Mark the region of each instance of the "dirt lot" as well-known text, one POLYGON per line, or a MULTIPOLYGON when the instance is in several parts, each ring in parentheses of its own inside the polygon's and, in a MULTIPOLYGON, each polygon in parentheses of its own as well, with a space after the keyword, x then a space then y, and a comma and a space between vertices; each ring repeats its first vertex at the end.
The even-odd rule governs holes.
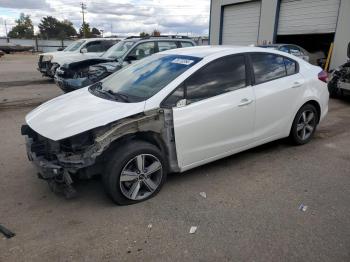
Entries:
POLYGON ((20 134, 20 128, 27 113, 38 104, 62 93, 53 83, 42 78, 35 70, 36 56, 11 55, 0 58, 0 222, 15 232, 16 236, 10 239, 0 237, 0 261, 219 261, 350 261, 350 100, 330 100, 330 113, 319 128, 314 140, 305 146, 294 147, 283 141, 274 142, 193 170, 181 175, 171 175, 163 189, 155 198, 137 205, 121 207, 115 205, 105 196, 100 179, 78 183, 79 198, 69 201, 50 192, 45 182, 36 178, 36 172, 26 157, 24 141, 20 134), (188 234, 191 226, 198 226, 196 234, 188 234), (309 207, 304 213, 298 209, 302 203, 309 207), (199 195, 201 191, 207 192, 207 199, 199 195))

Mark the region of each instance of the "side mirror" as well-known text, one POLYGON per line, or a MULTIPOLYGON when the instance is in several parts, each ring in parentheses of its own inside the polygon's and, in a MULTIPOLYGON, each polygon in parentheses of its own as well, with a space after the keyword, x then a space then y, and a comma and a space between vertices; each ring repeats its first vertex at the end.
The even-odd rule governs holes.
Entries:
POLYGON ((348 44, 347 53, 347 57, 350 58, 350 41, 348 44))
POLYGON ((88 52, 87 48, 83 48, 79 51, 82 53, 83 53, 83 54, 88 52))
POLYGON ((56 50, 59 51, 63 51, 64 49, 64 47, 60 47, 56 50))
POLYGON ((180 108, 178 107, 183 107, 186 106, 187 102, 187 100, 186 99, 182 99, 180 100, 176 103, 176 107, 180 108))
POLYGON ((137 57, 133 55, 131 55, 127 56, 124 60, 124 61, 129 62, 137 60, 137 57))

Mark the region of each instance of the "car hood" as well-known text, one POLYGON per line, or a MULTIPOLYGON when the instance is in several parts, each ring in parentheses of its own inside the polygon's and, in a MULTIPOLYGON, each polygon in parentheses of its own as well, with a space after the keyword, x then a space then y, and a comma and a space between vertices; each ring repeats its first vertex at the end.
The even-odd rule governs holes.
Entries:
POLYGON ((81 52, 71 52, 58 51, 54 52, 49 52, 41 54, 39 55, 42 56, 52 56, 51 62, 54 63, 59 63, 57 64, 62 65, 65 63, 70 63, 79 61, 89 59, 96 57, 96 58, 101 56, 103 54, 99 53, 93 54, 90 53, 89 55, 80 53, 81 52))
POLYGON ((101 63, 94 65, 93 64, 90 68, 93 70, 95 68, 101 67, 105 68, 107 72, 112 73, 116 71, 117 71, 122 68, 121 64, 118 62, 113 61, 109 62, 101 63))
POLYGON ((55 141, 70 137, 78 134, 110 123, 129 116, 130 116, 144 111, 145 102, 133 103, 122 103, 104 99, 95 96, 88 91, 88 87, 57 97, 41 105, 29 113, 26 117, 26 123, 36 132, 45 137, 55 141))

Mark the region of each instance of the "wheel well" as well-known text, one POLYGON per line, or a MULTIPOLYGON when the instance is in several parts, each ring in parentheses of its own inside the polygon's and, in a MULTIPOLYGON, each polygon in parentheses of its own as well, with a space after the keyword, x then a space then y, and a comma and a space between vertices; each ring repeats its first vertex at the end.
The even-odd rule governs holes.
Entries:
POLYGON ((103 154, 104 158, 106 159, 115 149, 115 148, 120 146, 130 141, 131 140, 137 140, 144 141, 156 146, 160 151, 166 155, 167 155, 168 151, 164 142, 159 134, 155 132, 150 131, 146 131, 144 132, 140 132, 129 134, 127 134, 119 138, 112 142, 110 146, 108 148, 103 154))
POLYGON ((318 117, 317 122, 318 124, 321 116, 321 108, 318 102, 314 100, 309 100, 311 101, 306 102, 303 106, 307 104, 311 104, 312 105, 316 108, 318 117))

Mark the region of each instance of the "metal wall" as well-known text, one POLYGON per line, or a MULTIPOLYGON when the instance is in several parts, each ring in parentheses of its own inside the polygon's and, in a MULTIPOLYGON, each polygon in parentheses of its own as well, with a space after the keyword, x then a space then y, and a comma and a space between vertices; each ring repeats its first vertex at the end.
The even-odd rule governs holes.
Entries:
MULTIPOLYGON (((33 46, 35 50, 35 51, 44 52, 50 52, 55 51, 60 47, 62 47, 62 43, 64 48, 73 42, 73 40, 62 40, 64 41, 58 40, 44 40, 38 39, 36 42, 36 39, 19 39, 9 38, 9 43, 12 43, 18 45, 33 46)), ((0 38, 0 46, 1 44, 5 44, 7 43, 7 39, 6 38, 2 38, 1 40, 0 38)))
MULTIPOLYGON (((350 40, 350 0, 340 0, 339 14, 337 18, 334 43, 334 49, 331 62, 331 69, 332 69, 340 65, 346 61, 346 51, 347 45, 350 40)), ((273 43, 277 34, 279 25, 278 24, 280 14, 281 0, 262 0, 259 28, 259 32, 258 43, 273 43)), ((209 37, 210 44, 219 44, 222 38, 223 26, 223 14, 224 6, 240 3, 249 2, 253 0, 211 0, 210 34, 209 37)), ((322 14, 321 11, 318 15, 320 20, 327 20, 328 17, 329 28, 334 26, 334 8, 337 6, 333 3, 338 0, 318 0, 317 2, 322 3, 326 5, 330 3, 333 4, 328 15, 327 12, 322 14)), ((299 14, 306 13, 306 18, 308 17, 307 10, 300 10, 299 14)), ((310 2, 311 0, 297 0, 296 2, 306 1, 310 2)), ((304 24, 308 23, 305 19, 304 24)))

